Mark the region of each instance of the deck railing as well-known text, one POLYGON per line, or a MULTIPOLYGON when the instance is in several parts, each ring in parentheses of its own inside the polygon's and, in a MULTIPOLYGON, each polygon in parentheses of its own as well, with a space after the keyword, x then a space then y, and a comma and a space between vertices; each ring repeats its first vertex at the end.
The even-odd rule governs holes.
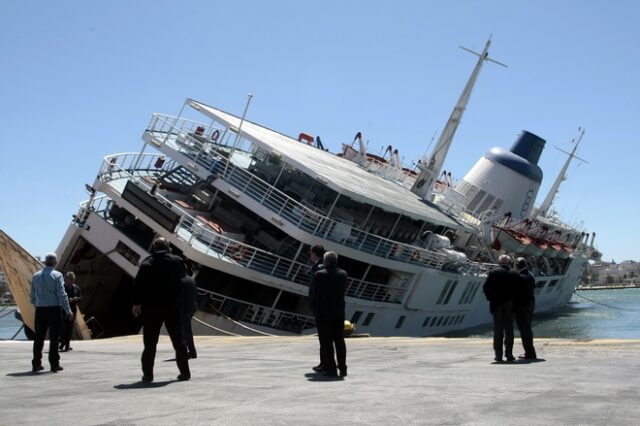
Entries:
POLYGON ((206 289, 198 288, 197 292, 199 297, 198 306, 205 311, 209 310, 212 313, 225 315, 234 320, 272 328, 288 332, 296 333, 300 333, 306 329, 315 327, 315 322, 312 316, 297 314, 261 305, 250 303, 216 293, 206 289))
MULTIPOLYGON (((232 262, 249 269, 306 286, 310 281, 310 266, 269 252, 230 238, 214 230, 207 224, 192 215, 174 202, 156 192, 155 197, 157 201, 180 216, 180 220, 174 231, 175 236, 188 245, 208 255, 232 262)), ((133 182, 145 191, 150 192, 153 185, 149 180, 157 176, 155 161, 159 155, 155 154, 145 154, 142 161, 138 158, 139 154, 119 154, 105 158, 99 176, 102 181, 113 183, 112 188, 116 191, 122 191, 125 185, 117 185, 118 181, 124 180, 133 182)), ((348 278, 347 296, 367 300, 392 303, 401 303, 407 290, 405 287, 378 283, 358 279, 348 278)), ((88 209, 84 207, 85 211, 101 211, 108 210, 103 197, 96 197, 88 209)), ((82 212, 79 217, 85 216, 82 212)))
POLYGON ((211 135, 221 129, 192 121, 158 114, 154 114, 146 131, 158 147, 163 145, 188 157, 194 162, 195 172, 204 180, 211 174, 233 186, 238 192, 248 196, 298 228, 311 234, 378 257, 387 258, 406 263, 416 264, 435 269, 442 269, 455 264, 457 271, 472 274, 484 273, 495 265, 484 264, 470 261, 460 261, 451 259, 445 254, 382 237, 354 227, 350 224, 324 215, 295 200, 252 173, 229 160, 229 153, 226 148, 211 140, 211 135), (199 135, 195 135, 194 128, 198 130, 199 135))

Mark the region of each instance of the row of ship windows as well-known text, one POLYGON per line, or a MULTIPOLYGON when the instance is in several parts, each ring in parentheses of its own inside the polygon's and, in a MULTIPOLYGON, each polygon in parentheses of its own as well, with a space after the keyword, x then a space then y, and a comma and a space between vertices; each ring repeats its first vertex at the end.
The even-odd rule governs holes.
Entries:
MULTIPOLYGON (((474 299, 480 288, 482 283, 480 280, 476 282, 469 282, 458 300, 458 304, 470 304, 474 299)), ((444 305, 448 304, 458 284, 458 280, 448 280, 440 294, 436 302, 437 305, 444 305)), ((548 282, 547 293, 551 292, 555 288, 559 291, 561 286, 557 286, 559 279, 549 281, 540 281, 536 283, 535 294, 540 294, 548 282)))
MULTIPOLYGON (((464 319, 464 313, 459 315, 451 316, 427 316, 423 322, 421 327, 434 327, 460 324, 464 319)), ((352 324, 358 324, 358 322, 362 316, 363 312, 361 311, 355 311, 350 320, 352 324)), ((369 312, 362 324, 364 326, 370 325, 376 313, 369 312)), ((405 315, 398 317, 395 327, 396 329, 401 328, 406 317, 405 315)))

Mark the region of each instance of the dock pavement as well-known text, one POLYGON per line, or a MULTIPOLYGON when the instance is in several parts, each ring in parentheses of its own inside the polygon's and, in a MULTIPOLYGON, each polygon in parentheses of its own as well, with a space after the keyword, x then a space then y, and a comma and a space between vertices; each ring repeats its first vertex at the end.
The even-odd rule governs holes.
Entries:
POLYGON ((31 342, 0 341, 0 424, 13 425, 425 425, 637 425, 640 420, 640 340, 592 340, 588 341, 540 339, 535 342, 540 361, 494 364, 490 339, 483 338, 366 338, 348 339, 348 377, 336 380, 318 376, 310 369, 318 362, 318 346, 316 337, 197 337, 198 358, 191 361, 192 380, 184 382, 175 380, 178 373, 169 339, 162 337, 158 349, 153 383, 146 385, 140 382, 141 335, 110 339, 72 342, 73 351, 61 354, 62 372, 49 373, 44 353, 45 372, 31 373, 31 342))

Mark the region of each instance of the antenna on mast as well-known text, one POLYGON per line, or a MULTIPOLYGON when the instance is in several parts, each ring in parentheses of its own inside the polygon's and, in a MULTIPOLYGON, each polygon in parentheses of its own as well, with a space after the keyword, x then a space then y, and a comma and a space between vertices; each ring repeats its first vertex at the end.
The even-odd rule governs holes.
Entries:
POLYGON ((557 147, 557 149, 569 155, 559 173, 559 174, 543 202, 535 213, 544 216, 546 216, 553 202, 561 184, 566 178, 566 173, 569 165, 572 159, 575 158, 583 162, 587 163, 589 162, 576 156, 575 153, 581 141, 585 131, 581 126, 578 130, 579 134, 578 139, 570 153, 557 147))

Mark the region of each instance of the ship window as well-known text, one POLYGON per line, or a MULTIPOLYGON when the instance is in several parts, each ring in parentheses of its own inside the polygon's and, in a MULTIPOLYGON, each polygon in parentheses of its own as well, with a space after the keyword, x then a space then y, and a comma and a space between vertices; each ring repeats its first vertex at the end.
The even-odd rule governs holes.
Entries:
POLYGON ((433 317, 430 324, 428 325, 431 327, 435 325, 435 324, 438 319, 438 317, 433 317))
POLYGON ((443 326, 447 326, 445 325, 449 324, 451 318, 452 320, 452 317, 451 317, 446 317, 444 323, 443 321, 443 326))
POLYGON ((429 317, 426 317, 422 325, 422 327, 423 327, 427 326, 431 318, 432 317, 427 316, 429 317))
POLYGON ((493 206, 492 209, 494 212, 498 212, 503 203, 503 200, 499 199, 496 199, 496 201, 493 206))
POLYGON ((467 208, 468 210, 473 211, 483 198, 485 197, 486 193, 484 190, 480 190, 474 197, 468 205, 467 208))
POLYGON ((477 293, 480 286, 481 282, 477 282, 466 303, 470 303, 474 300, 476 293, 477 293))
POLYGON ((438 319, 438 323, 437 321, 436 326, 440 326, 442 323, 445 317, 439 317, 438 319))
POLYGON ((353 324, 357 324, 358 321, 362 315, 363 312, 361 311, 355 311, 352 317, 351 318, 350 322, 353 324))
POLYGON ((479 212, 485 212, 491 205, 495 199, 495 196, 491 195, 488 195, 477 210, 479 212))
POLYGON ((445 285, 438 298, 436 302, 436 304, 442 304, 445 297, 446 297, 447 293, 453 282, 453 280, 448 280, 445 285))
POLYGON ((544 288, 547 281, 540 281, 536 283, 535 295, 536 294, 540 294, 541 293, 543 288, 544 288))
POLYGON ((368 313, 363 323, 363 326, 366 326, 370 324, 375 314, 373 313, 368 313))
POLYGON ((446 305, 449 301, 453 292, 458 284, 458 281, 449 280, 444 286, 436 303, 436 305, 446 305))
POLYGON ((441 303, 444 304, 448 304, 449 301, 458 283, 458 281, 453 281, 452 285, 451 285, 443 302, 441 303))
POLYGON ((559 280, 557 279, 550 281, 546 292, 548 293, 553 291, 555 286, 558 284, 559 280))
POLYGON ((459 324, 461 322, 462 316, 463 315, 458 315, 456 318, 455 324, 459 324))
POLYGON ((404 321, 406 317, 404 316, 400 316, 398 319, 397 324, 396 322, 395 328, 401 328, 404 321))
POLYGON ((474 283, 469 282, 465 288, 459 299, 458 304, 463 304, 465 301, 466 297, 471 291, 471 289, 474 283))
POLYGON ((464 315, 462 315, 461 314, 459 323, 462 323, 464 319, 464 315))

